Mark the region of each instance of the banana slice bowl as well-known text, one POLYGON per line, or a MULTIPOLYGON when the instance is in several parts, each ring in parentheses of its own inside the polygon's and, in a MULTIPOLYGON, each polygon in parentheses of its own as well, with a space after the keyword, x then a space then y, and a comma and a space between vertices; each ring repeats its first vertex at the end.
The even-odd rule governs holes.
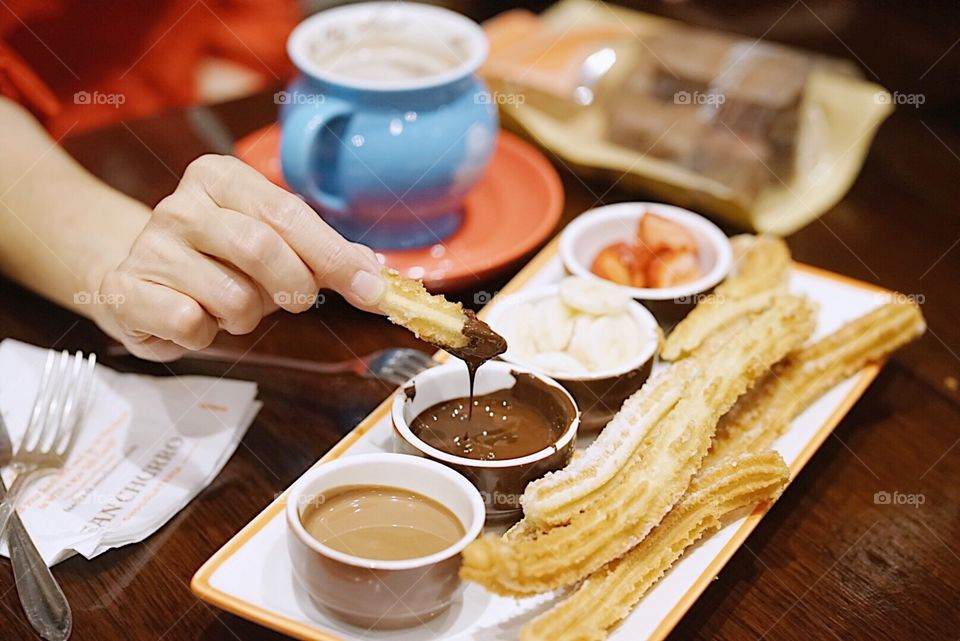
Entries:
POLYGON ((554 286, 531 289, 505 297, 491 308, 486 319, 491 328, 505 337, 509 346, 501 359, 553 378, 571 393, 581 412, 581 433, 592 433, 600 430, 611 420, 626 398, 642 386, 651 373, 660 338, 660 331, 656 320, 648 310, 614 285, 571 277, 554 286))

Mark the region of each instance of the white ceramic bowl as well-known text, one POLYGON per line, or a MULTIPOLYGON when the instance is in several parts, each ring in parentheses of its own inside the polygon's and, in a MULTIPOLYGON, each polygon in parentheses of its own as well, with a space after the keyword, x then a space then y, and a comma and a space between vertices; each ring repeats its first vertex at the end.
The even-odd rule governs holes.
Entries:
POLYGON ((484 504, 476 488, 463 477, 447 467, 423 458, 387 453, 347 455, 320 466, 304 475, 292 488, 286 499, 286 518, 288 529, 288 548, 297 581, 317 605, 344 621, 364 627, 389 628, 408 627, 430 619, 446 609, 458 593, 460 552, 481 533, 485 520, 484 504), (447 507, 460 521, 465 533, 455 544, 432 555, 404 560, 373 560, 350 555, 322 544, 307 532, 301 521, 302 510, 332 489, 354 485, 380 485, 400 488, 421 494, 447 507))
MULTIPOLYGON (((510 348, 499 357, 507 362, 550 376, 566 388, 574 398, 581 413, 581 432, 588 433, 599 431, 611 420, 626 398, 642 386, 651 373, 655 354, 659 345, 659 334, 657 320, 642 304, 630 300, 628 312, 648 337, 641 350, 631 358, 623 362, 619 367, 579 374, 561 374, 541 370, 518 355, 516 349, 510 348)), ((498 299, 485 318, 491 328, 505 336, 510 346, 509 316, 521 305, 538 301, 548 297, 559 295, 559 285, 532 288, 498 299)))
POLYGON ((518 355, 516 349, 510 347, 508 321, 511 314, 521 305, 537 302, 546 298, 559 296, 559 285, 552 285, 533 288, 499 298, 487 313, 485 320, 492 329, 508 338, 508 350, 499 357, 506 361, 551 377, 559 381, 570 380, 604 380, 622 376, 630 371, 641 367, 653 357, 657 350, 659 338, 657 321, 651 313, 642 305, 634 300, 630 301, 627 311, 643 332, 647 332, 648 340, 638 353, 615 368, 600 370, 579 374, 562 374, 541 370, 518 355))
POLYGON ((565 429, 555 442, 546 444, 542 450, 525 456, 511 459, 481 460, 458 456, 432 447, 413 433, 409 425, 421 413, 435 404, 468 395, 468 374, 462 361, 452 361, 443 365, 425 370, 405 384, 395 395, 391 409, 396 451, 424 456, 449 466, 466 477, 479 490, 484 502, 488 519, 505 520, 518 518, 522 512, 519 500, 527 483, 549 472, 564 467, 570 460, 575 448, 580 419, 576 401, 564 387, 549 377, 524 367, 500 361, 489 361, 477 370, 474 393, 480 395, 511 387, 517 382, 513 372, 527 373, 546 386, 556 389, 569 404, 569 420, 565 429))
POLYGON ((675 287, 651 288, 623 287, 636 299, 646 301, 662 301, 695 302, 698 295, 709 291, 727 276, 732 266, 732 251, 728 238, 717 226, 702 216, 678 207, 658 203, 630 202, 601 207, 582 213, 561 232, 560 255, 566 269, 573 275, 600 280, 605 280, 591 272, 590 267, 599 252, 612 243, 635 240, 640 220, 646 212, 651 212, 684 226, 693 236, 698 246, 700 266, 704 274, 701 278, 675 287))

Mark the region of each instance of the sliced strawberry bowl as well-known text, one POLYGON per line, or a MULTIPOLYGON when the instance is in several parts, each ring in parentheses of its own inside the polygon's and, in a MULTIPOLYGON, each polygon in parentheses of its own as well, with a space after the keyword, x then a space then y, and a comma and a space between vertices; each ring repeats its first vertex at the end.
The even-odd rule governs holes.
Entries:
POLYGON ((625 289, 632 297, 646 305, 663 327, 670 327, 680 320, 730 272, 733 260, 729 240, 717 226, 702 216, 681 208, 660 203, 628 202, 601 207, 584 212, 565 228, 560 239, 560 253, 565 269, 572 275, 611 282, 625 289))

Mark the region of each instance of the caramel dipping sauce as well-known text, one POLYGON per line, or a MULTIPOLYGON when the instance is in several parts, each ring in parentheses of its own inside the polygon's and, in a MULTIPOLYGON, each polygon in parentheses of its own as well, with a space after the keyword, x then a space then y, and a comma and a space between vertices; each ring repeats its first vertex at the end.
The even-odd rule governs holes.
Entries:
POLYGON ((431 499, 415 492, 394 487, 375 485, 355 485, 333 488, 311 502, 301 514, 301 521, 307 532, 322 544, 340 552, 361 558, 379 560, 403 560, 429 556, 450 547, 464 536, 465 530, 459 519, 446 507, 431 499))
POLYGON ((520 378, 516 386, 473 397, 462 397, 434 404, 416 417, 411 425, 411 431, 428 445, 453 455, 480 460, 514 459, 538 452, 556 441, 565 430, 569 422, 568 416, 543 386, 537 385, 535 394, 520 378))
POLYGON ((294 484, 286 499, 287 548, 297 589, 325 614, 366 630, 395 629, 422 625, 445 611, 458 598, 462 585, 459 575, 462 550, 481 534, 485 519, 485 507, 482 496, 467 478, 446 466, 426 458, 387 453, 370 453, 341 456, 318 464, 294 484))

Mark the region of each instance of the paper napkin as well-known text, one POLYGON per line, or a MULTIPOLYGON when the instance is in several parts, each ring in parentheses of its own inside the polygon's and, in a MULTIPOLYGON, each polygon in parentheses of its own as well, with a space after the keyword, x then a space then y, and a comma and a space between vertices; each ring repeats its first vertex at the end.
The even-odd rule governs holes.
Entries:
MULTIPOLYGON (((34 481, 17 506, 22 519, 45 561, 52 565, 76 553, 90 559, 110 549, 143 540, 168 521, 214 479, 235 450, 262 404, 256 400, 257 385, 252 382, 196 376, 157 377, 118 373, 98 363, 89 408, 63 471, 34 481)), ((0 345, 0 409, 16 448, 26 428, 48 351, 7 338, 0 345)), ((14 475, 7 468, 3 473, 8 486, 14 475)))

